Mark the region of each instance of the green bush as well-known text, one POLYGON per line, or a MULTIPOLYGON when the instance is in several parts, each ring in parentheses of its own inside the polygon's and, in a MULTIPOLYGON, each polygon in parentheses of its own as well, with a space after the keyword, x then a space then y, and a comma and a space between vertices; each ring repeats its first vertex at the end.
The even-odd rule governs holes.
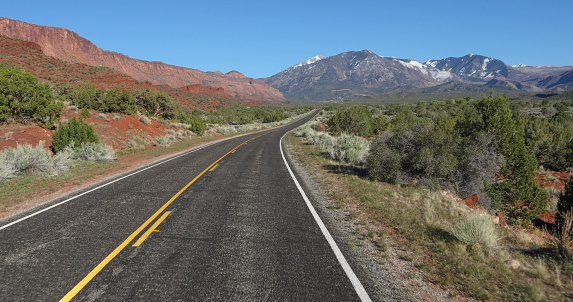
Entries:
POLYGON ((0 67, 0 123, 15 122, 19 122, 23 123, 34 122, 45 128, 52 128, 54 123, 59 120, 63 108, 63 104, 55 101, 49 84, 40 83, 39 80, 29 73, 24 72, 3 63, 0 67))
POLYGON ((143 109, 143 111, 154 117, 161 117, 169 119, 172 118, 175 113, 177 105, 168 94, 148 89, 143 89, 135 92, 134 96, 138 107, 143 109))
POLYGON ((57 129, 52 135, 52 139, 53 148, 55 152, 59 152, 63 150, 67 147, 72 143, 77 146, 81 146, 85 142, 90 142, 99 143, 99 138, 95 132, 93 126, 87 123, 82 120, 78 120, 74 118, 66 124, 60 125, 57 129))
POLYGON ((98 89, 93 83, 87 83, 71 88, 61 85, 57 86, 62 89, 60 89, 60 94, 64 96, 65 99, 69 101, 74 105, 80 108, 86 108, 90 109, 101 110, 101 102, 103 98, 104 94, 104 90, 98 89))
POLYGON ((136 100, 133 95, 133 92, 129 90, 123 90, 117 87, 107 91, 102 99, 101 110, 105 112, 117 112, 129 114, 134 114, 139 109, 136 104, 136 100))
POLYGON ((363 137, 370 137, 378 134, 387 128, 387 119, 383 116, 373 117, 373 115, 368 108, 361 106, 351 106, 353 107, 337 110, 336 112, 331 118, 326 121, 326 125, 330 133, 337 135, 344 133, 353 134, 363 137))
POLYGON ((190 130, 199 136, 203 135, 206 129, 206 124, 204 120, 200 116, 196 115, 196 111, 191 111, 180 106, 175 105, 174 114, 173 118, 178 121, 182 123, 190 125, 189 130, 190 130))
POLYGON ((397 178, 402 172, 402 159, 398 150, 390 148, 386 144, 378 143, 379 144, 374 144, 366 161, 368 175, 371 180, 392 183, 396 183, 397 178))
POLYGON ((81 117, 86 118, 92 117, 91 116, 91 114, 88 108, 83 108, 81 111, 81 117))

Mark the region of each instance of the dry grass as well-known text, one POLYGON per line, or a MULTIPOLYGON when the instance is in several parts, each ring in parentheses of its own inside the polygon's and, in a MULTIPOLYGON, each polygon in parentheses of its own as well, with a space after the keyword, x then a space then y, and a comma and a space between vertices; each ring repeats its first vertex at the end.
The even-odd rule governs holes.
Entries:
MULTIPOLYGON (((553 237, 542 231, 507 229, 492 224, 490 214, 477 214, 444 192, 436 192, 414 186, 394 186, 383 183, 372 182, 362 176, 364 172, 362 167, 335 162, 325 156, 318 147, 292 135, 287 137, 290 148, 296 150, 298 160, 313 173, 324 189, 329 191, 340 207, 350 213, 348 219, 357 223, 366 221, 365 240, 370 240, 383 247, 387 245, 387 240, 397 240, 410 251, 412 260, 426 275, 428 280, 443 286, 462 289, 476 299, 518 301, 569 301, 573 296, 573 264, 569 258, 573 237, 563 237, 556 243, 549 239, 553 237), (475 218, 480 216, 478 225, 473 225, 469 229, 487 231, 478 233, 476 240, 460 240, 454 236, 456 227, 475 218), (518 260, 520 268, 512 269, 508 264, 510 260, 518 260), (379 238, 378 233, 394 235, 379 238)), ((562 234, 571 234, 573 219, 569 218, 562 234)), ((378 250, 384 254, 384 247, 378 250)))

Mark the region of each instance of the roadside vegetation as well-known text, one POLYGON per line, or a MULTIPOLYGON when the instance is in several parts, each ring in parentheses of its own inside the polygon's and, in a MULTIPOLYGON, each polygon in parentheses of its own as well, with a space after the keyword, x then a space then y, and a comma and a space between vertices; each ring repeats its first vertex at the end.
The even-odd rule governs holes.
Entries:
MULTIPOLYGON (((66 82, 44 83, 30 74, 10 65, 2 64, 0 68, 0 125, 21 124, 43 126, 42 132, 51 135, 51 145, 46 145, 44 141, 34 144, 19 144, 15 147, 9 147, 0 152, 0 215, 8 209, 28 200, 55 192, 63 188, 80 184, 96 177, 124 169, 137 164, 133 162, 148 160, 225 136, 268 128, 291 122, 310 112, 311 107, 240 107, 211 112, 188 108, 181 105, 168 94, 150 89, 123 89, 118 87, 102 90, 91 83, 73 84, 66 82), (130 117, 128 131, 136 124, 141 125, 134 135, 121 142, 121 148, 115 150, 103 140, 111 129, 110 124, 130 117), (150 127, 155 135, 145 131, 143 125, 150 127)), ((8 131, 3 137, 4 142, 18 140, 17 134, 8 131)))
POLYGON ((363 240, 376 245, 383 260, 391 241, 405 243, 411 255, 403 257, 426 273, 428 281, 466 292, 476 299, 520 301, 567 301, 573 298, 573 271, 572 182, 562 191, 550 191, 540 186, 535 176, 549 168, 560 171, 571 171, 573 164, 572 152, 571 102, 509 102, 505 96, 497 96, 492 93, 479 100, 459 99, 407 104, 326 108, 316 120, 297 129, 294 134, 303 141, 291 139, 299 158, 318 175, 319 179, 348 214, 347 218, 366 230, 358 232, 363 240), (478 204, 470 207, 459 200, 476 194, 480 197, 478 204), (548 211, 556 216, 555 224, 543 222, 539 217, 548 211), (352 144, 332 143, 352 136, 352 144), (336 155, 337 153, 354 154, 351 160, 336 155))

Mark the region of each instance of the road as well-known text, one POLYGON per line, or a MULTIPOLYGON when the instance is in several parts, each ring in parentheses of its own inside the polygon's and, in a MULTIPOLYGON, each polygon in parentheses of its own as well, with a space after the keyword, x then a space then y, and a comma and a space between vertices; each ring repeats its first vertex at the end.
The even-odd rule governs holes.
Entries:
POLYGON ((197 149, 159 164, 142 169, 94 189, 86 190, 72 199, 61 199, 51 203, 52 207, 31 217, 17 217, 0 222, 0 300, 5 301, 349 301, 368 301, 368 295, 360 291, 360 281, 354 279, 335 254, 290 175, 281 155, 279 141, 285 132, 304 122, 300 121, 291 125, 230 139, 197 149))

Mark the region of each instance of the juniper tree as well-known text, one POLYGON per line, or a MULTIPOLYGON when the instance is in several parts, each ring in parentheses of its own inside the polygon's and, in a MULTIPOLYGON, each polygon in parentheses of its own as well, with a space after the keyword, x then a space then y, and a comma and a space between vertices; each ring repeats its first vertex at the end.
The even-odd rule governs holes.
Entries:
POLYGON ((492 91, 489 96, 484 96, 481 101, 477 102, 476 107, 482 118, 482 130, 493 135, 495 139, 493 143, 495 150, 506 158, 506 165, 500 172, 500 180, 486 187, 492 198, 495 206, 507 216, 517 221, 526 223, 534 219, 546 209, 548 196, 546 191, 538 187, 535 181, 535 173, 537 162, 534 156, 527 150, 525 142, 525 127, 522 119, 513 114, 508 104, 507 96, 494 96, 492 91))
POLYGON ((74 118, 66 124, 60 125, 52 135, 52 143, 54 151, 58 152, 62 150, 68 146, 73 142, 75 146, 81 146, 82 143, 87 142, 99 143, 99 138, 95 132, 93 126, 87 123, 82 120, 78 120, 74 118))

